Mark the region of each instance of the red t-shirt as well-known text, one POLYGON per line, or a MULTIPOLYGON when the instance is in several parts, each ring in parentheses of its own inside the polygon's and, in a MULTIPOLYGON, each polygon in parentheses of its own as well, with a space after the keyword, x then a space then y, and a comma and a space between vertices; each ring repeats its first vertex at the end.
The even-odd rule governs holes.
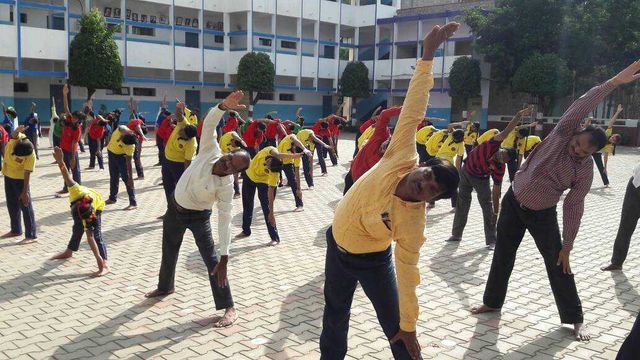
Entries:
POLYGON ((283 132, 281 125, 280 127, 281 122, 280 119, 275 119, 271 121, 270 121, 266 128, 265 133, 266 138, 270 140, 274 140, 278 135, 280 138, 284 138, 286 136, 286 132, 283 132))
POLYGON ((363 124, 361 125, 359 129, 360 133, 362 133, 369 127, 375 123, 378 118, 377 116, 375 117, 373 117, 368 120, 363 124))
POLYGON ((172 132, 174 127, 176 127, 172 124, 171 117, 167 116, 161 123, 157 131, 157 135, 163 140, 164 145, 166 145, 172 132))
POLYGON ((330 115, 327 119, 327 120, 329 124, 329 130, 332 136, 336 136, 340 134, 340 130, 338 126, 339 125, 334 124, 334 122, 336 119, 337 118, 333 115, 330 115))
POLYGON ((76 122, 75 127, 71 122, 71 115, 66 115, 66 120, 63 125, 60 142, 60 148, 64 151, 71 153, 74 153, 78 151, 78 142, 81 140, 82 126, 76 122), (75 148, 72 149, 72 143, 76 141, 75 148))
POLYGON ((204 119, 198 123, 197 128, 197 138, 201 138, 202 128, 203 130, 204 120, 206 119, 204 119))
POLYGON ((373 134, 369 140, 361 150, 358 153, 354 159, 351 166, 351 174, 354 182, 375 165, 383 156, 379 151, 381 144, 392 136, 388 128, 388 125, 392 117, 400 115, 401 108, 391 108, 383 111, 380 116, 373 134))
POLYGON ((257 126, 260 122, 255 121, 248 125, 242 136, 244 140, 248 147, 253 148, 258 144, 262 143, 264 139, 264 133, 260 131, 256 137, 256 132, 259 130, 257 126))
POLYGON ((106 130, 104 125, 99 125, 99 121, 96 117, 92 122, 90 126, 89 133, 90 138, 94 140, 98 140, 102 139, 106 130))
POLYGON ((4 128, 5 127, 0 126, 0 142, 1 144, 5 144, 8 142, 9 136, 9 135, 4 128))
POLYGON ((144 121, 141 121, 143 120, 137 118, 133 118, 128 124, 127 127, 133 131, 138 139, 138 141, 142 143, 144 140, 144 136, 139 134, 136 128, 139 124, 142 127, 144 125, 144 121))
POLYGON ((319 119, 314 125, 311 130, 313 130, 315 135, 321 137, 330 137, 331 135, 330 126, 326 128, 321 127, 321 122, 319 119))
POLYGON ((223 135, 224 134, 231 131, 235 131, 238 127, 238 121, 236 117, 229 117, 226 122, 222 130, 223 135))

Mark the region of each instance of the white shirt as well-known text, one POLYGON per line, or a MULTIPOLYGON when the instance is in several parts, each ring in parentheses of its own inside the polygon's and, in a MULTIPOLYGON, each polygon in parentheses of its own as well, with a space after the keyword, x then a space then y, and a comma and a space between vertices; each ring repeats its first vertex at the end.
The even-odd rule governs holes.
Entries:
POLYGON ((212 209, 213 205, 217 203, 218 213, 218 232, 221 255, 229 255, 232 202, 233 196, 233 175, 222 177, 212 174, 213 165, 222 155, 217 141, 216 128, 224 113, 217 105, 210 110, 204 120, 201 136, 200 149, 198 154, 181 176, 176 186, 174 196, 178 205, 186 209, 199 211, 212 209))
POLYGON ((637 188, 640 187, 640 164, 639 164, 634 168, 633 173, 632 181, 633 185, 637 188))

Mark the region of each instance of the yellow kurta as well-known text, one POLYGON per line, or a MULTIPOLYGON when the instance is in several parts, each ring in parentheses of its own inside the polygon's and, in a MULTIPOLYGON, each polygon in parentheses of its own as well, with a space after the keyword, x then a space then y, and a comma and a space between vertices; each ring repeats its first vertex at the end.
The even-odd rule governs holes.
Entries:
POLYGON ((421 247, 425 240, 423 233, 425 228, 425 202, 407 202, 394 195, 397 186, 401 179, 417 167, 418 157, 414 140, 417 126, 423 119, 427 107, 429 90, 433 87, 432 61, 418 60, 416 68, 409 87, 397 125, 388 148, 380 162, 360 178, 338 204, 335 213, 332 231, 337 244, 350 253, 360 254, 385 251, 395 239, 396 245, 394 253, 396 268, 400 307, 400 328, 405 331, 415 331, 419 312, 415 290, 420 281, 418 263, 421 247), (381 219, 384 213, 388 214, 390 221, 390 230, 381 219))

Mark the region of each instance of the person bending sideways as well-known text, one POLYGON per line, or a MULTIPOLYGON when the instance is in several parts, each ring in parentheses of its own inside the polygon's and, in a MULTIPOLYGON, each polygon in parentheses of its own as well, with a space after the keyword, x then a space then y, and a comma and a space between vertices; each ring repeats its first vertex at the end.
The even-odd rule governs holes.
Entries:
POLYGON ((427 121, 427 124, 418 129, 416 136, 416 147, 419 157, 419 162, 426 162, 430 157, 427 152, 426 145, 429 140, 438 130, 430 123, 432 122, 427 121))
POLYGON ((570 265, 569 259, 584 210, 584 200, 591 187, 593 175, 593 162, 590 156, 607 144, 607 136, 602 129, 591 126, 582 128, 580 123, 585 116, 596 108, 601 101, 618 86, 635 81, 640 78, 640 61, 636 61, 611 79, 591 89, 569 107, 553 130, 534 150, 517 174, 511 187, 504 196, 497 226, 497 241, 490 271, 483 298, 483 304, 472 309, 473 314, 500 310, 505 300, 507 288, 518 248, 526 230, 530 232, 544 260, 553 294, 560 314, 562 324, 573 324, 576 339, 581 341, 590 340, 590 335, 583 325, 583 312, 570 265), (556 207, 566 189, 570 189, 563 201, 563 231, 561 236, 558 223, 556 207))
POLYGON ((3 235, 2 238, 16 237, 22 235, 21 214, 24 222, 25 230, 25 238, 18 244, 29 244, 37 241, 37 231, 34 212, 30 192, 30 183, 31 175, 35 168, 36 158, 32 144, 24 133, 25 126, 18 126, 11 135, 4 149, 2 172, 4 176, 4 183, 6 202, 10 220, 11 228, 10 232, 3 235))
POLYGON ((308 189, 312 190, 314 188, 313 173, 313 155, 315 146, 321 146, 326 149, 330 150, 330 146, 315 136, 313 130, 309 129, 301 129, 296 135, 298 139, 311 153, 307 156, 302 156, 302 162, 303 172, 308 189))
POLYGON ((227 268, 229 253, 233 189, 232 174, 245 170, 249 166, 250 156, 245 150, 238 150, 223 156, 217 141, 216 128, 225 111, 245 108, 239 104, 244 95, 241 91, 235 91, 220 103, 210 110, 204 120, 199 154, 181 176, 177 184, 163 221, 162 260, 157 289, 144 295, 149 298, 169 295, 175 292, 175 271, 180 247, 187 229, 191 231, 207 269, 216 309, 225 311, 224 315, 213 323, 214 327, 223 327, 230 326, 238 318, 227 277, 227 268), (215 204, 218 210, 218 239, 220 243, 220 260, 216 255, 210 223, 212 208, 215 204))
MULTIPOLYGON (((623 110, 622 104, 619 104, 616 111, 609 121, 605 133, 607 134, 608 140, 607 145, 600 151, 593 154, 592 156, 605 187, 609 187, 609 181, 607 168, 609 157, 610 155, 614 154, 614 146, 620 143, 622 137, 618 134, 613 134, 613 127, 619 115, 623 110), (603 160, 603 153, 604 155, 604 163, 603 160)), ((593 119, 591 117, 587 119, 586 126, 590 125, 593 119)))
POLYGON ((274 210, 274 202, 280 174, 283 164, 283 160, 292 159, 298 159, 302 157, 303 153, 289 154, 280 153, 275 147, 268 146, 258 152, 251 162, 250 166, 243 174, 242 194, 243 212, 242 227, 243 231, 235 237, 239 238, 246 237, 251 235, 251 225, 253 217, 254 202, 256 190, 257 189, 259 199, 271 241, 268 245, 272 246, 280 244, 280 240, 276 224, 274 210))
POLYGON ((471 193, 475 190, 482 210, 486 245, 490 250, 495 247, 496 237, 495 228, 501 193, 501 185, 505 170, 505 165, 509 160, 509 151, 500 148, 500 144, 504 139, 516 126, 523 116, 528 116, 534 107, 529 107, 517 113, 504 130, 476 147, 469 153, 460 172, 460 181, 458 191, 458 202, 453 223, 452 234, 448 241, 461 241, 462 235, 467 222, 467 218, 471 203, 471 193), (490 176, 493 180, 493 187, 490 191, 490 176))
POLYGON ((99 269, 90 276, 97 277, 104 276, 110 272, 109 266, 107 260, 107 250, 106 243, 103 241, 101 229, 101 214, 105 207, 105 203, 101 195, 95 190, 79 185, 70 177, 67 169, 63 161, 63 151, 58 147, 54 147, 54 151, 53 156, 57 163, 62 176, 68 188, 73 220, 72 234, 66 250, 51 259, 64 259, 72 257, 74 252, 78 251, 84 230, 91 249, 95 257, 99 269))
MULTIPOLYGON (((300 175, 301 157, 293 159, 283 159, 282 171, 283 171, 294 196, 295 204, 296 207, 294 211, 303 211, 303 205, 302 194, 300 184, 300 175)), ((311 152, 304 146, 294 134, 289 134, 282 139, 278 145, 277 150, 283 154, 295 154, 302 153, 302 157, 306 157, 311 156, 311 152)))
POLYGON ((345 178, 345 186, 343 196, 348 191, 359 178, 376 164, 383 156, 389 144, 389 140, 391 136, 388 125, 392 117, 398 116, 401 111, 402 107, 393 107, 388 109, 383 110, 376 124, 375 131, 369 140, 358 153, 352 162, 351 167, 345 178))
POLYGON ((119 187, 120 178, 125 183, 126 189, 129 199, 129 204, 124 210, 132 210, 137 208, 137 202, 135 196, 135 191, 132 174, 132 157, 133 157, 137 140, 135 133, 126 126, 120 125, 114 131, 107 147, 108 152, 110 183, 110 194, 106 204, 116 204, 119 187))
MULTIPOLYGON (((63 88, 63 103, 64 107, 63 126, 60 141, 60 147, 63 151, 63 156, 65 165, 72 173, 73 180, 80 184, 81 184, 81 175, 78 157, 79 143, 81 139, 82 129, 81 122, 85 121, 86 116, 83 112, 77 111, 71 112, 69 108, 69 87, 66 83, 63 88)), ((65 183, 62 190, 57 193, 59 195, 69 192, 65 183)))
POLYGON ((390 143, 380 162, 358 180, 337 205, 333 225, 326 231, 327 243, 325 270, 323 330, 320 339, 321 359, 343 359, 347 351, 347 338, 351 305, 358 282, 372 303, 383 331, 390 342, 394 359, 422 359, 416 333, 419 310, 415 290, 420 281, 418 262, 422 245, 425 240, 425 202, 450 197, 458 185, 458 172, 450 162, 440 159, 431 160, 426 166, 419 166, 415 142, 417 125, 423 118, 427 107, 429 92, 434 83, 432 71, 433 59, 436 49, 459 28, 458 22, 441 26, 435 26, 423 41, 423 57, 418 61, 405 98, 400 116, 390 143), (395 239, 395 262, 398 274, 396 278, 392 257, 391 243, 395 239))

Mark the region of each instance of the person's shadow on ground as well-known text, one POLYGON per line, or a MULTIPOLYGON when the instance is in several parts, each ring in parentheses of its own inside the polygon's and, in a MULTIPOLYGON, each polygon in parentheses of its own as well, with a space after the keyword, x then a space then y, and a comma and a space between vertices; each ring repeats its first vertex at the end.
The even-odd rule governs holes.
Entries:
POLYGON ((59 267, 64 262, 53 260, 48 260, 42 264, 40 268, 27 273, 23 273, 18 276, 0 284, 0 303, 7 302, 18 299, 24 296, 31 295, 56 285, 68 283, 71 280, 88 277, 89 273, 84 273, 56 275, 46 275, 51 271, 59 267))
POLYGON ((624 310, 634 317, 638 315, 638 306, 634 304, 634 300, 640 299, 640 296, 637 291, 634 287, 629 281, 626 275, 621 271, 615 272, 611 271, 610 274, 615 283, 615 293, 618 301, 624 310))

